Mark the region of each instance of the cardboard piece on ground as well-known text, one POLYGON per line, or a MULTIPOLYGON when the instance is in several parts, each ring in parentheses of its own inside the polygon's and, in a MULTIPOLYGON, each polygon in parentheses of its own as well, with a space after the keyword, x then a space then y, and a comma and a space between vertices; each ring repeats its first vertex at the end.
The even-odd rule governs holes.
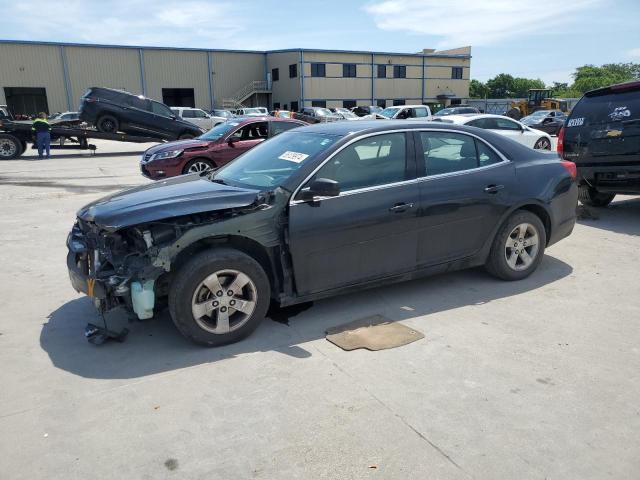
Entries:
POLYGON ((337 346, 347 351, 363 348, 374 351, 393 348, 405 345, 424 338, 424 334, 397 322, 392 321, 380 315, 375 315, 330 328, 326 332, 326 339, 337 346))

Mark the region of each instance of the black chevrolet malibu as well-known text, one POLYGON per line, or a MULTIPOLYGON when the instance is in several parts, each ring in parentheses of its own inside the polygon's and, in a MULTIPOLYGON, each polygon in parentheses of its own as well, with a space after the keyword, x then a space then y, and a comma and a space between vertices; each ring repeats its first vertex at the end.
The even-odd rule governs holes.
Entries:
POLYGON ((519 280, 531 274, 539 265, 546 247, 569 235, 574 227, 577 193, 575 165, 551 153, 530 149, 489 131, 464 126, 388 121, 330 123, 298 128, 266 141, 215 172, 185 175, 120 192, 82 207, 68 240, 68 267, 73 287, 90 295, 101 310, 124 306, 143 318, 152 318, 160 297, 168 297, 169 312, 178 330, 192 341, 211 346, 234 342, 250 334, 259 325, 272 301, 282 306, 445 271, 484 265, 489 273, 505 280, 519 280))

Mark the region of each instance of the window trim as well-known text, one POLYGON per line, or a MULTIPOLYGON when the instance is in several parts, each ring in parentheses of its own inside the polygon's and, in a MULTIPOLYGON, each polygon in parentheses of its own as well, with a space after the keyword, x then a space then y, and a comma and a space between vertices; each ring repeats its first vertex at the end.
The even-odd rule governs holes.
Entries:
POLYGON ((335 151, 317 166, 312 171, 294 190, 290 198, 289 205, 291 206, 302 203, 309 203, 310 200, 295 199, 299 192, 308 181, 327 163, 343 150, 354 143, 367 138, 386 134, 401 133, 405 134, 405 142, 407 153, 407 162, 405 169, 411 171, 410 175, 413 177, 402 181, 350 190, 345 192, 341 192, 337 197, 318 197, 317 201, 330 199, 387 188, 405 184, 417 183, 415 139, 411 134, 412 130, 404 128, 385 131, 372 132, 350 140, 335 151))
MULTIPOLYGON (((441 132, 454 133, 468 136, 478 140, 485 144, 488 147, 501 159, 501 161, 490 165, 480 166, 470 169, 444 173, 440 174, 417 176, 416 181, 421 182, 428 181, 436 179, 445 178, 462 175, 478 171, 482 171, 510 163, 512 162, 494 147, 482 138, 472 133, 464 132, 448 129, 414 129, 414 143, 421 141, 418 135, 422 132, 441 132)), ((417 150, 416 152, 416 166, 420 166, 417 150)), ((420 173, 427 173, 420 168, 420 173)), ((476 148, 476 155, 478 155, 477 150, 477 145, 476 148)))

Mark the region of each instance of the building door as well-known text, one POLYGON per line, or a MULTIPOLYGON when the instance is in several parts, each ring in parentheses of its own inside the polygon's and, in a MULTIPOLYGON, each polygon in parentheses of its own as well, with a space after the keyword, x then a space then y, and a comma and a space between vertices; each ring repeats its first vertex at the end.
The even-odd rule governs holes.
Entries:
POLYGON ((162 91, 163 103, 168 106, 173 107, 186 107, 195 108, 194 93, 194 88, 163 88, 162 91))
POLYGON ((5 87, 4 89, 7 106, 13 111, 14 115, 27 115, 29 116, 36 115, 40 112, 50 113, 48 109, 48 105, 45 88, 13 87, 5 87))

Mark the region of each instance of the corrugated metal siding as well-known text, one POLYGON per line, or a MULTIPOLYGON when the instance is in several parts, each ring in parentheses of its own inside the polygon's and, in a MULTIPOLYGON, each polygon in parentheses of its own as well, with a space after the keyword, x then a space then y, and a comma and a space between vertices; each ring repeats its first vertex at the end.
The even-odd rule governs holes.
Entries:
POLYGON ((147 88, 147 96, 158 101, 162 101, 162 88, 194 88, 195 107, 208 109, 210 105, 207 53, 201 52, 143 49, 144 55, 145 76, 147 88))
POLYGON ((223 99, 232 96, 250 82, 262 80, 266 80, 265 73, 265 54, 213 52, 213 72, 214 96, 217 104, 221 104, 223 99))
POLYGON ((2 88, 2 96, 4 101, 4 87, 36 87, 45 88, 50 112, 67 111, 67 100, 63 77, 63 70, 59 46, 0 44, 0 88, 2 88))
POLYGON ((74 102, 74 108, 78 107, 80 98, 89 87, 95 86, 106 87, 125 90, 137 94, 142 94, 139 58, 138 51, 129 49, 73 47, 65 47, 70 80, 72 101, 74 102))

